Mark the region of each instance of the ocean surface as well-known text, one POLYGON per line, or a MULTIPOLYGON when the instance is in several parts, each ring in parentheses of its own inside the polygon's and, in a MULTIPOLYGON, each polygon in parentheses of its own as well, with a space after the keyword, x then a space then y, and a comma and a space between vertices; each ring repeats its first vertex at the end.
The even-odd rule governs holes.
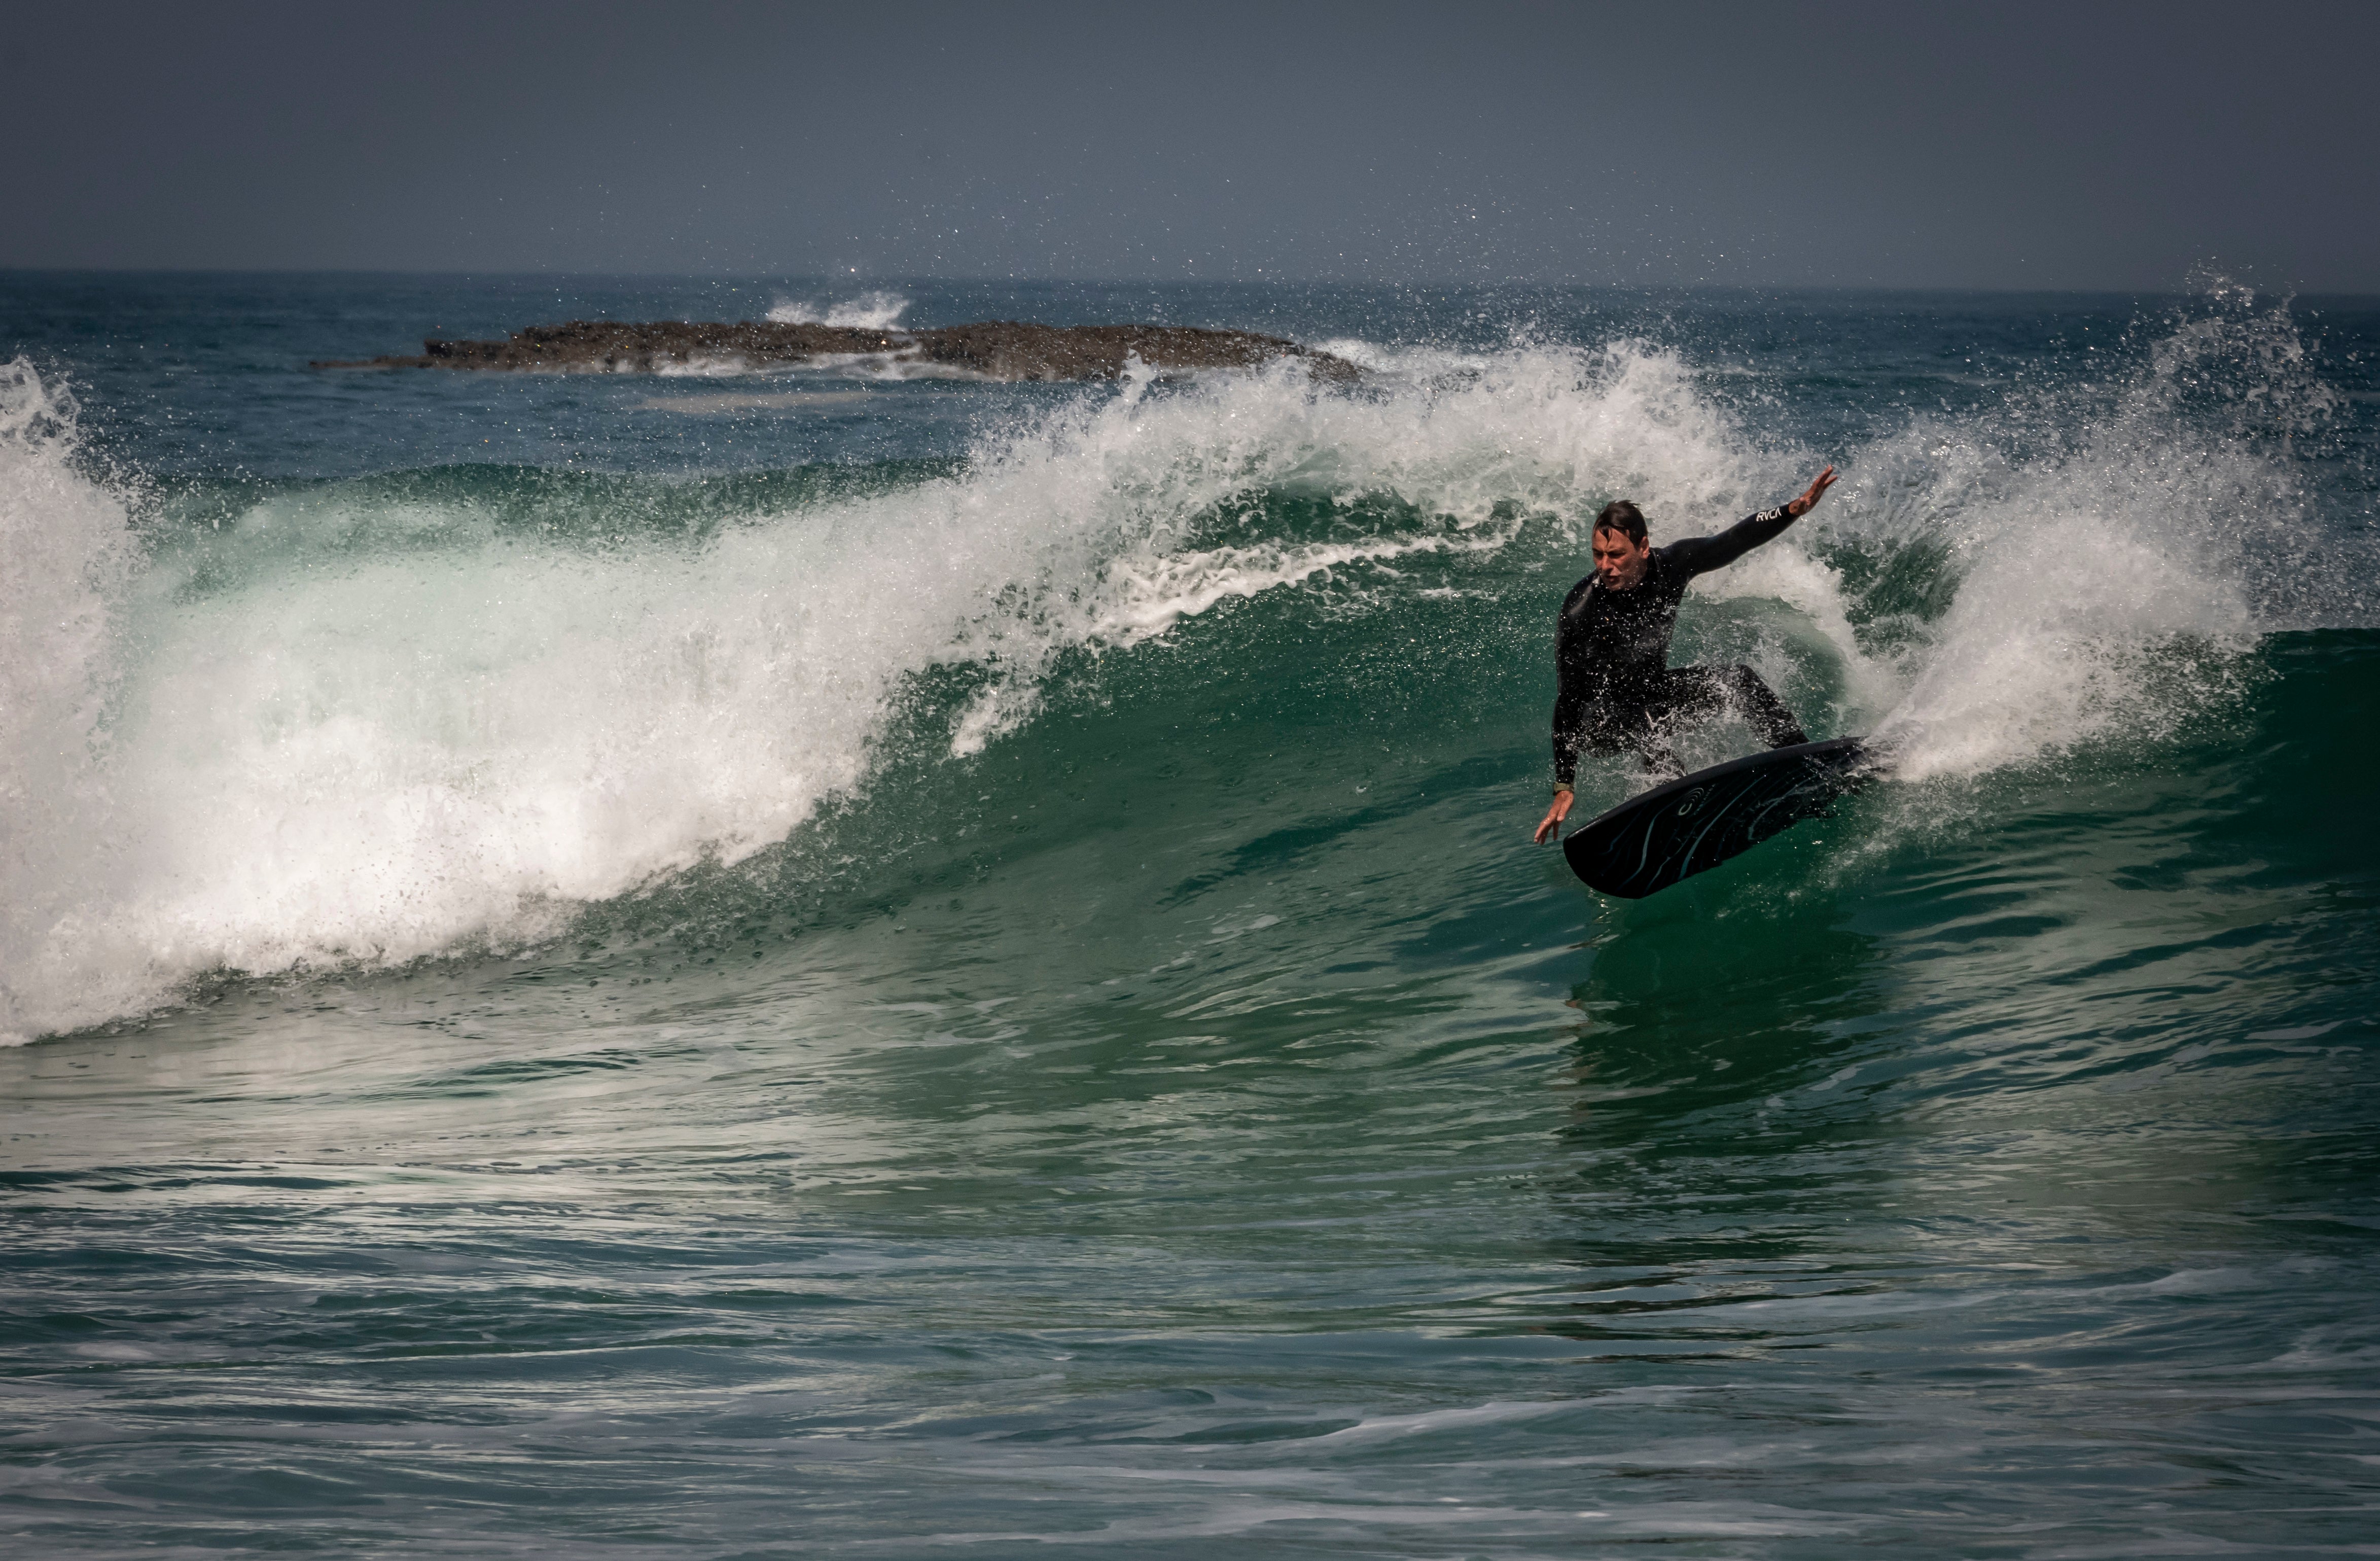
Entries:
MULTIPOLYGON (((15 1555, 2105 1557, 2380 1555, 2380 299, 2268 298, 2213 278, 2145 297, 12 273, 0 278, 0 1545, 15 1555), (1636 498, 1662 540, 1788 499, 1830 461, 1842 483, 1783 539, 1696 586, 1675 657, 1753 663, 1819 735, 1888 733, 1895 777, 1722 868, 1642 902, 1600 902, 1528 836, 1547 804, 1552 620, 1603 502, 1636 498), (1257 328, 1330 348, 1369 370, 1351 388, 1276 370, 1079 386, 907 378, 881 365, 668 376, 316 371, 306 365, 567 318, 738 318, 1161 322, 1257 328)), ((1579 819, 1650 783, 1627 759, 1585 768, 1579 819)), ((1754 745, 1726 720, 1681 744, 1692 763, 1754 745)))

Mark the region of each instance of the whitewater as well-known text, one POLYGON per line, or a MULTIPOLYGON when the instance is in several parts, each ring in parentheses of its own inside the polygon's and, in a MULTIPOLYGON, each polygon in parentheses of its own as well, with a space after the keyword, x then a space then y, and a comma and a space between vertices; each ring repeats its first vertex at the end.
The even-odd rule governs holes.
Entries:
MULTIPOLYGON (((1654 1538, 1712 1555, 2361 1552, 2372 1418, 2375 835, 2362 816, 2379 654, 2368 306, 2263 297, 2217 279, 2150 299, 831 284, 252 280, 0 288, 0 964, 10 1418, 0 1521, 53 1553, 110 1553, 294 1531, 311 1546, 673 1555, 1255 1545, 1267 1554, 1544 1555, 1654 1538), (1816 735, 1875 733, 1894 779, 1725 868, 1638 906, 1598 902, 1528 841, 1548 783, 1552 619, 1603 502, 1634 498, 1661 538, 1716 531, 1831 465, 1843 479, 1818 512, 1689 597, 1675 659, 1753 664, 1816 735), (750 375, 750 393, 632 377, 311 372, 304 363, 568 316, 735 318, 842 323, 1148 320, 1279 332, 1362 365, 1354 386, 1275 369, 1068 387, 889 380, 855 364, 750 375)), ((1581 772, 1581 818, 1651 782, 1616 758, 1581 772)), ((1689 764, 1753 745, 1726 720, 1681 743, 1689 764)))

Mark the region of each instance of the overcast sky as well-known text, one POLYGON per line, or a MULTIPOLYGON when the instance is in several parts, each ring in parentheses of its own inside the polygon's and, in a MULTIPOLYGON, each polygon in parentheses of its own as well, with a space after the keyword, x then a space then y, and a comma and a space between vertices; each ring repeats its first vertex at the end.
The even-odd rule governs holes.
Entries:
POLYGON ((1081 6, 476 4, 125 5, 95 0, 18 9, 0 35, 15 148, 0 167, 0 266, 624 272, 893 277, 1187 277, 2171 289, 2206 262, 2266 289, 2380 292, 2380 5, 1876 5, 1198 4, 1081 6))

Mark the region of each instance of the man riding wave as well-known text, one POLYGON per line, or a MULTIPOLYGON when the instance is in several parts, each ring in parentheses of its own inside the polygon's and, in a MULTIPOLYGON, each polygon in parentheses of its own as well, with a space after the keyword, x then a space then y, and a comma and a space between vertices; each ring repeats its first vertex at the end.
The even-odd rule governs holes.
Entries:
POLYGON ((1776 538, 1816 503, 1837 477, 1829 465, 1802 495, 1779 508, 1758 512, 1717 536, 1684 539, 1652 550, 1643 516, 1633 502, 1616 501, 1599 512, 1591 538, 1596 571, 1572 588, 1560 611, 1556 637, 1558 696, 1553 716, 1554 793, 1551 806, 1534 835, 1539 844, 1554 837, 1572 805, 1578 755, 1635 751, 1656 771, 1678 771, 1664 729, 1681 720, 1709 717, 1730 706, 1754 725, 1773 748, 1807 742, 1799 723, 1750 666, 1670 668, 1668 655, 1680 604, 1693 577, 1735 562, 1751 549, 1776 538))

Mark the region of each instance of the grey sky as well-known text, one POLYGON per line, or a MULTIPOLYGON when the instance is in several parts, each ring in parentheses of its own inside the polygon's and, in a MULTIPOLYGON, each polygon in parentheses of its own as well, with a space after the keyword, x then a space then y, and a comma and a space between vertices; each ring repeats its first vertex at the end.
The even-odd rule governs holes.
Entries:
POLYGON ((1176 276, 2169 289, 2208 261, 2266 288, 2380 292, 2380 126, 2371 76, 2380 54, 2380 6, 1414 5, 917 6, 481 4, 30 6, 0 35, 17 137, 0 173, 0 265, 1172 278, 1176 276))

